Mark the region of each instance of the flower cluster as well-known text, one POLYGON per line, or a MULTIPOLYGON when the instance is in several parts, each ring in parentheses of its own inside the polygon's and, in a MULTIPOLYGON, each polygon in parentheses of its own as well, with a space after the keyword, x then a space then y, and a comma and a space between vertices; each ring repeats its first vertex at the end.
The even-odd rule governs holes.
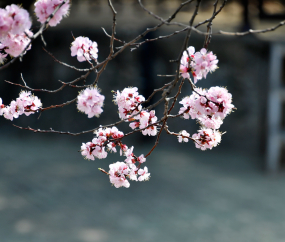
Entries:
POLYGON ((122 119, 126 119, 136 114, 140 111, 142 110, 142 106, 143 105, 139 104, 146 100, 145 99, 142 95, 139 95, 137 87, 128 87, 130 88, 125 88, 122 92, 118 91, 115 93, 114 97, 114 101, 118 106, 119 113, 119 117, 122 119))
POLYGON ((189 119, 190 116, 193 119, 197 119, 201 124, 207 128, 218 129, 223 122, 223 119, 231 112, 234 107, 232 103, 232 94, 228 93, 227 89, 220 87, 212 87, 208 90, 204 90, 200 88, 196 88, 194 93, 190 96, 185 97, 180 102, 183 106, 178 113, 183 114, 184 119, 189 119))
POLYGON ((77 60, 80 62, 82 62, 88 60, 88 61, 92 60, 92 59, 96 61, 98 57, 98 46, 96 42, 92 42, 89 38, 79 36, 81 37, 77 37, 71 44, 71 56, 77 56, 77 60))
POLYGON ((221 134, 219 131, 210 129, 202 128, 200 131, 199 129, 197 134, 193 134, 192 137, 195 141, 195 145, 197 149, 198 148, 202 150, 211 149, 219 144, 221 140, 221 134))
POLYGON ((13 5, 9 5, 4 9, 0 9, 0 38, 6 37, 5 36, 9 33, 14 35, 18 35, 21 34, 25 31, 30 29, 32 24, 30 18, 28 11, 19 7, 18 5, 12 4, 13 5))
POLYGON ((194 83, 195 83, 199 80, 206 77, 208 73, 214 71, 218 68, 217 65, 218 61, 216 56, 211 52, 206 52, 208 51, 204 48, 203 48, 198 52, 195 53, 195 48, 191 46, 190 45, 183 53, 182 57, 180 61, 180 72, 182 77, 185 78, 190 79, 190 74, 188 73, 191 73, 194 79, 194 83))
POLYGON ((34 96, 30 93, 32 92, 22 91, 16 101, 11 101, 10 105, 6 106, 2 104, 2 100, 1 98, 0 107, 0 115, 3 115, 6 119, 13 120, 13 118, 17 118, 21 115, 24 114, 27 116, 36 112, 41 108, 42 104, 39 98, 35 96, 34 96))
POLYGON ((134 147, 128 148, 128 146, 122 143, 121 140, 124 136, 124 132, 119 131, 116 127, 101 129, 99 129, 95 133, 96 137, 91 141, 93 142, 82 143, 81 150, 81 154, 86 158, 91 160, 95 160, 95 158, 103 159, 107 157, 107 151, 117 152, 117 145, 120 149, 120 156, 124 155, 126 157, 124 162, 118 162, 109 166, 110 168, 109 174, 110 178, 110 182, 117 188, 122 186, 126 187, 130 186, 129 182, 126 178, 128 177, 130 180, 139 181, 143 181, 148 180, 150 175, 146 166, 144 169, 140 169, 141 164, 147 161, 143 154, 137 157, 133 153, 134 147), (138 161, 138 166, 134 165, 138 161))
MULTIPOLYGON (((189 119, 190 116, 193 119, 197 119, 200 124, 208 130, 210 129, 213 130, 219 129, 220 125, 223 123, 223 119, 231 112, 234 107, 232 103, 232 94, 228 93, 227 89, 220 87, 212 87, 208 90, 204 90, 200 88, 196 88, 191 96, 187 96, 179 102, 184 106, 180 108, 179 114, 183 114, 184 119, 189 119)), ((215 142, 213 143, 210 142, 210 144, 216 144, 215 142)), ((214 132, 213 135, 217 135, 214 132)), ((217 138, 216 140, 221 140, 217 138)), ((208 148, 208 146, 204 146, 208 148)))
POLYGON ((127 176, 130 180, 137 181, 147 181, 150 177, 150 173, 148 173, 148 168, 146 167, 143 169, 140 168, 141 164, 145 162, 147 160, 146 159, 142 153, 139 157, 136 157, 133 153, 133 151, 134 147, 129 148, 125 145, 123 145, 124 147, 121 151, 124 149, 124 151, 120 153, 123 154, 127 158, 122 162, 117 162, 109 166, 110 169, 109 174, 110 178, 110 182, 117 188, 122 186, 127 187, 129 187, 129 183, 127 179, 126 180, 127 176), (136 166, 136 162, 138 162, 138 165, 136 166), (123 173, 121 172, 123 169, 123 173))
POLYGON ((30 30, 32 24, 30 18, 28 11, 25 10, 14 4, 11 5, 7 5, 5 9, 0 9, 0 63, 3 64, 8 54, 15 57, 19 56, 25 49, 29 50, 31 46, 27 47, 30 43, 30 38, 33 34, 30 30))
POLYGON ((101 95, 96 87, 89 87, 91 88, 86 88, 86 89, 80 92, 77 98, 77 106, 78 110, 88 115, 88 118, 91 118, 95 116, 98 117, 103 111, 103 109, 102 108, 105 97, 104 95, 101 95))
MULTIPOLYGON (((35 12, 39 22, 44 23, 55 10, 59 5, 63 3, 64 0, 39 0, 34 4, 35 8, 35 12)), ((62 19, 64 17, 68 15, 70 6, 70 2, 69 0, 64 4, 63 4, 51 19, 49 22, 50 27, 51 26, 56 26, 62 19)))
POLYGON ((137 115, 130 120, 136 120, 130 124, 129 126, 133 129, 137 128, 142 129, 143 129, 142 132, 143 135, 155 136, 157 133, 157 126, 151 124, 155 124, 157 122, 157 118, 155 115, 155 111, 153 110, 149 111, 151 112, 146 111, 142 111, 137 115))
POLYGON ((114 102, 118 105, 119 115, 120 119, 127 119, 126 122, 132 122, 129 126, 133 129, 140 128, 138 129, 143 129, 142 132, 143 135, 155 136, 157 133, 157 126, 151 124, 156 124, 157 118, 155 115, 155 111, 153 110, 150 111, 142 110, 142 107, 141 103, 145 101, 145 98, 137 92, 138 88, 134 87, 132 88, 126 88, 121 92, 118 90, 114 96, 114 102))
POLYGON ((178 137, 177 135, 178 141, 179 143, 186 142, 190 141, 189 140, 190 135, 187 131, 183 130, 181 132, 180 130, 178 137))
POLYGON ((106 145, 110 151, 117 152, 115 146, 119 145, 124 152, 128 148, 120 142, 120 138, 124 136, 123 132, 119 131, 116 127, 111 127, 113 128, 109 128, 103 129, 101 128, 94 132, 96 136, 97 137, 93 138, 92 142, 82 143, 81 150, 81 154, 86 158, 91 160, 95 160, 95 158, 103 159, 107 157, 107 153, 105 149, 106 145), (113 139, 116 141, 111 141, 113 139))
POLYGON ((117 188, 122 187, 126 187, 127 189, 130 185, 129 181, 126 179, 128 178, 131 180, 141 181, 145 181, 149 179, 150 175, 150 173, 148 173, 148 168, 144 166, 144 169, 139 169, 134 165, 129 165, 123 162, 117 162, 109 165, 110 171, 109 169, 109 174, 110 182, 117 188))

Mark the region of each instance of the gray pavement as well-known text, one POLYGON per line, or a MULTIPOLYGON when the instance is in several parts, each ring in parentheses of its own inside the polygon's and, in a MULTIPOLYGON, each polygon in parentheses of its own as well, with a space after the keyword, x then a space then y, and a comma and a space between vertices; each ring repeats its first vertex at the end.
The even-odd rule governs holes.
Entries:
MULTIPOLYGON (((107 169, 110 162, 119 160, 119 156, 111 155, 105 160, 88 161, 83 159, 78 152, 81 144, 79 140, 44 139, 41 134, 28 139, 0 137, 0 242, 133 242, 167 242, 180 241, 203 242, 285 242, 285 177, 283 173, 276 176, 268 176, 261 170, 262 157, 258 155, 243 154, 239 151, 227 151, 220 147, 210 152, 203 152, 187 148, 190 144, 182 144, 181 148, 161 145, 146 161, 151 173, 151 181, 140 183, 133 182, 129 189, 117 189, 110 185, 108 177, 97 170, 98 166, 107 169)), ((135 153, 140 154, 150 147, 147 145, 141 149, 135 146, 135 153)))

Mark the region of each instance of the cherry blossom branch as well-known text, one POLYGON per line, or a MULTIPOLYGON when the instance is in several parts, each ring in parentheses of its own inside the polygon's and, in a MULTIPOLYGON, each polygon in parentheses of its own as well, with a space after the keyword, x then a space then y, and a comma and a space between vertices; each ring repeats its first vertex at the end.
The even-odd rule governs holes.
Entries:
POLYGON ((196 28, 206 23, 211 23, 214 19, 222 10, 225 6, 227 2, 227 0, 223 0, 223 2, 218 11, 216 11, 216 8, 219 0, 216 0, 216 1, 213 6, 214 6, 213 16, 212 14, 211 18, 207 19, 206 20, 201 22, 196 25, 195 24, 195 28, 196 28))
POLYGON ((193 137, 188 136, 184 136, 178 133, 172 132, 168 129, 168 126, 165 126, 165 130, 167 134, 177 136, 175 137, 180 136, 182 136, 182 138, 186 138, 191 140, 195 142, 196 142, 196 139, 191 138, 193 137))
POLYGON ((63 2, 57 6, 57 7, 54 11, 41 26, 38 32, 32 36, 31 37, 27 34, 25 32, 26 36, 30 39, 30 41, 19 56, 15 57, 10 61, 4 65, 0 67, 0 71, 8 67, 12 64, 17 60, 19 59, 21 60, 27 50, 30 46, 30 45, 37 37, 41 35, 42 37, 43 31, 45 31, 47 29, 46 27, 51 19, 53 18, 56 13, 67 1, 68 0, 63 0, 63 2))
POLYGON ((194 0, 189 0, 185 2, 180 4, 180 5, 175 11, 165 22, 161 20, 163 19, 149 10, 142 4, 141 0, 138 0, 138 1, 140 5, 143 9, 144 10, 150 15, 161 21, 161 22, 163 22, 163 24, 170 23, 176 16, 182 8, 188 4, 192 3, 193 1, 194 0))
MULTIPOLYGON (((103 32, 104 32, 107 37, 112 38, 112 36, 108 34, 106 30, 102 27, 103 32)), ((125 41, 123 41, 119 39, 114 37, 114 41, 115 40, 124 44, 125 44, 125 41)))
POLYGON ((32 129, 34 128, 29 127, 29 126, 25 128, 26 127, 17 126, 19 125, 12 124, 13 126, 22 130, 27 130, 31 131, 35 133, 53 133, 62 134, 66 134, 74 136, 76 136, 87 133, 93 132, 93 130, 91 131, 84 131, 77 133, 72 133, 68 131, 64 132, 66 131, 56 131, 51 128, 49 129, 51 130, 32 129))
POLYGON ((183 31, 190 29, 198 34, 207 36, 208 35, 222 35, 239 36, 243 36, 249 34, 256 34, 270 32, 275 30, 280 27, 281 27, 285 24, 285 20, 280 22, 280 23, 275 26, 260 30, 253 30, 251 29, 247 31, 241 32, 229 32, 220 30, 220 31, 213 33, 204 32, 197 29, 197 27, 201 26, 201 25, 213 20, 222 10, 226 4, 227 0, 224 0, 221 6, 217 12, 211 18, 199 23, 195 26, 190 26, 182 23, 176 22, 168 22, 159 16, 148 10, 143 6, 142 6, 149 14, 163 23, 163 24, 168 25, 174 25, 179 26, 184 28, 183 31))
POLYGON ((285 25, 285 20, 282 21, 276 25, 275 26, 260 30, 253 30, 251 29, 247 31, 243 32, 229 32, 220 30, 219 32, 215 33, 216 34, 228 35, 233 36, 242 36, 250 34, 255 34, 271 32, 285 25))
MULTIPOLYGON (((225 88, 213 87, 208 90, 197 89, 195 85, 189 77, 192 76, 195 83, 217 68, 218 59, 212 52, 206 50, 212 38, 212 25, 215 18, 223 9, 228 0, 224 0, 218 10, 218 0, 214 1, 212 16, 194 27, 194 22, 199 11, 202 0, 198 0, 187 24, 172 22, 183 7, 194 2, 194 0, 188 0, 180 4, 170 17, 164 19, 145 8, 141 0, 138 0, 139 5, 149 14, 160 21, 157 25, 146 29, 128 41, 123 41, 116 38, 117 13, 111 0, 107 0, 113 16, 112 31, 110 36, 103 27, 104 32, 110 39, 109 52, 100 64, 97 60, 98 44, 85 37, 77 37, 71 45, 71 56, 77 55, 78 61, 87 61, 90 66, 85 69, 80 69, 56 59, 54 55, 45 50, 57 63, 79 72, 83 72, 81 76, 68 82, 59 81, 62 85, 57 89, 53 90, 41 89, 33 89, 27 85, 22 75, 21 76, 24 85, 6 81, 7 83, 27 89, 28 91, 22 91, 17 99, 5 106, 0 99, 0 114, 6 118, 12 120, 23 114, 28 115, 37 112, 41 113, 50 109, 63 107, 77 101, 77 109, 86 114, 88 118, 97 117, 103 112, 103 103, 105 98, 96 87, 102 74, 106 70, 107 64, 128 48, 132 51, 138 48, 145 43, 171 37, 182 32, 186 32, 176 63, 176 70, 175 75, 158 75, 165 77, 173 77, 171 81, 152 91, 147 99, 138 93, 138 88, 134 87, 125 88, 122 92, 118 91, 114 93, 114 100, 118 107, 120 120, 114 123, 79 132, 57 131, 51 128, 47 130, 37 129, 13 125, 17 128, 38 133, 55 133, 75 136, 93 132, 95 136, 91 142, 82 143, 80 153, 86 158, 92 160, 106 158, 108 151, 117 152, 118 146, 122 155, 127 157, 124 162, 119 162, 110 165, 110 171, 100 170, 110 177, 111 183, 118 187, 122 186, 129 187, 127 179, 139 181, 147 180, 149 175, 147 167, 140 169, 141 165, 157 146, 163 131, 178 138, 178 142, 188 142, 188 139, 194 141, 197 148, 204 150, 211 149, 219 144, 222 135, 218 130, 224 119, 234 108, 230 94, 225 88), (67 86, 78 89, 87 88, 79 93, 78 97, 63 103, 42 108, 41 100, 29 91, 38 91, 52 93, 60 91, 67 86), (143 135, 156 136, 156 139, 152 147, 146 155, 137 156, 133 154, 133 147, 129 148, 121 141, 126 137, 132 135, 140 131, 143 135), (185 119, 194 119, 201 124, 200 130, 191 137, 185 129, 177 133, 170 131, 167 122, 169 118, 177 118, 181 116, 185 119), (156 30, 165 25, 174 25, 184 27, 165 36, 161 36, 151 39, 144 39, 147 34, 156 30), (188 46, 190 36, 194 31, 205 36, 204 48, 196 52, 193 46, 188 46), (192 96, 187 96, 179 102, 182 106, 177 114, 171 115, 181 93, 186 78, 192 87, 192 96), (116 126, 127 121, 132 131, 125 134, 118 130, 116 126), (160 98, 153 104, 143 108, 158 92, 162 92, 160 98), (93 70, 96 74, 96 78, 90 85, 86 85, 86 80, 93 70), (159 119, 155 114, 157 112, 153 108, 159 106, 163 109, 163 113, 159 119), (207 23, 207 32, 203 32, 197 29, 201 25, 207 23), (115 48, 115 41, 122 42, 122 46, 115 48)), ((42 32, 47 28, 49 22, 54 15, 55 10, 44 23, 39 31, 30 38, 28 47, 39 34, 43 38, 42 32)), ((285 24, 281 22, 275 29, 285 24)), ((228 32, 220 32, 219 34, 230 33, 228 32)), ((62 2, 62 5, 69 0, 62 2)), ((7 56, 3 55, 2 59, 7 56)))
MULTIPOLYGON (((201 1, 202 0, 197 0, 197 4, 196 5, 195 10, 189 23, 189 26, 192 27, 195 19, 198 14, 199 9, 201 1)), ((186 49, 188 45, 189 39, 191 34, 192 28, 190 28, 187 33, 184 43, 183 47, 181 48, 184 50, 182 50, 179 58, 177 59, 181 59, 182 54, 185 49, 186 51, 186 49)))
POLYGON ((137 43, 132 44, 133 46, 137 46, 136 47, 131 49, 134 50, 140 47, 141 45, 146 43, 155 41, 167 38, 169 38, 176 35, 186 31, 188 30, 187 26, 186 28, 184 28, 180 30, 175 31, 171 34, 163 36, 159 36, 159 37, 151 39, 145 39, 144 41, 137 43))
MULTIPOLYGON (((164 101, 165 99, 165 104, 164 117, 160 120, 163 120, 163 123, 159 132, 157 135, 157 138, 154 145, 150 151, 149 151, 145 157, 148 157, 153 151, 157 146, 159 142, 160 136, 162 132, 163 129, 165 129, 168 116, 168 115, 170 111, 168 113, 167 109, 168 110, 169 99, 165 98, 164 101)), ((181 86, 182 88, 182 85, 181 86)), ((180 90, 181 92, 181 89, 180 90)))
POLYGON ((210 35, 205 36, 204 47, 204 48, 208 49, 207 48, 210 42, 212 37, 211 32, 212 34, 212 22, 214 18, 216 11, 217 5, 219 0, 216 0, 216 1, 213 6, 214 6, 213 15, 211 19, 210 19, 208 24, 207 27, 207 33, 210 33, 210 35))
POLYGON ((25 84, 26 85, 20 85, 22 84, 15 83, 5 80, 3 80, 7 83, 17 86, 19 86, 26 89, 34 92, 38 92, 38 91, 42 92, 55 93, 62 90, 67 84, 63 85, 59 88, 55 90, 39 89, 35 89, 31 88, 25 84))
MULTIPOLYGON (((228 0, 224 0, 218 11, 216 11, 217 3, 218 5, 218 0, 216 0, 216 2, 214 4, 214 11, 212 17, 198 24, 193 28, 190 28, 191 29, 200 34, 202 34, 206 35, 206 38, 209 39, 211 35, 211 34, 208 33, 210 31, 207 31, 207 33, 208 34, 198 31, 199 32, 195 31, 197 30, 196 28, 208 22, 208 29, 211 28, 212 22, 214 19, 221 11, 224 7, 227 1, 228 0)), ((164 36, 160 36, 156 38, 151 39, 147 39, 139 43, 137 43, 133 44, 137 47, 132 49, 133 50, 140 47, 141 45, 145 43, 163 39, 172 37, 173 36, 183 32, 189 30, 189 28, 187 25, 186 27, 180 30, 176 31, 175 31, 171 34, 164 36)), ((163 19, 158 16, 154 14, 151 11, 147 10, 144 6, 145 11, 149 12, 148 13, 161 21, 163 19)), ((181 7, 176 10, 175 15, 176 15, 179 10, 180 12, 180 10, 185 3, 190 3, 194 1, 188 1, 186 2, 181 4, 180 6, 181 7)))
POLYGON ((48 107, 44 108, 40 108, 39 111, 41 112, 51 109, 62 107, 66 106, 76 101, 77 100, 77 96, 76 98, 61 104, 56 105, 52 105, 48 107))
POLYGON ((89 75, 92 71, 90 68, 89 71, 83 75, 77 78, 70 82, 66 83, 59 80, 62 84, 62 86, 57 89, 53 90, 41 89, 34 89, 28 86, 24 80, 22 75, 21 73, 21 78, 25 85, 24 86, 20 84, 15 83, 5 80, 5 82, 6 82, 13 85, 19 86, 26 89, 31 90, 29 91, 40 92, 55 93, 60 91, 63 90, 64 87, 69 86, 73 88, 83 88, 88 87, 92 85, 94 85, 93 84, 81 86, 72 85, 72 84, 77 82, 81 80, 85 80, 89 75))
POLYGON ((116 17, 117 13, 114 8, 111 1, 112 0, 108 0, 108 4, 111 9, 113 13, 113 20, 112 33, 110 41, 110 55, 108 56, 111 56, 114 52, 114 42, 116 30, 116 17))
POLYGON ((169 98, 165 98, 165 106, 164 117, 160 120, 164 122, 163 123, 159 132, 157 135, 157 138, 154 145, 150 151, 149 151, 145 157, 147 157, 151 154, 158 144, 159 142, 160 136, 162 132, 163 129, 165 128, 168 117, 168 116, 173 108, 178 97, 181 92, 181 89, 184 83, 184 79, 182 79, 177 94, 175 96, 174 100, 170 109, 168 109, 169 98))
POLYGON ((181 93, 182 87, 184 83, 184 79, 182 79, 180 85, 176 94, 174 97, 174 99, 170 108, 169 109, 167 114, 169 115, 172 109, 173 109, 176 102, 178 98, 178 97, 181 93))
MULTIPOLYGON (((146 101, 142 102, 142 104, 145 103, 149 102, 156 93, 160 91, 163 91, 164 89, 172 84, 172 82, 169 83, 165 84, 164 85, 164 86, 160 88, 156 89, 154 89, 153 93, 150 95, 146 101)), ((150 108, 149 107, 146 109, 151 109, 154 107, 150 108)))
POLYGON ((43 50, 54 59, 54 61, 71 69, 73 69, 79 72, 83 72, 90 71, 90 69, 81 69, 77 68, 74 66, 72 66, 58 60, 53 54, 48 51, 43 47, 42 48, 43 50))
MULTIPOLYGON (((188 4, 192 3, 193 1, 194 0, 189 0, 185 2, 180 4, 180 5, 174 12, 165 22, 165 23, 163 22, 155 26, 152 31, 156 30, 162 26, 166 23, 170 23, 176 16, 179 11, 185 6, 188 4)), ((146 8, 145 7, 142 3, 141 0, 138 0, 138 2, 143 9, 151 15, 154 16, 158 16, 154 14, 146 8)), ((139 44, 138 42, 139 45, 136 47, 131 49, 131 51, 135 50, 136 49, 142 44, 144 43, 139 44)), ((143 37, 146 35, 141 35, 141 37, 143 37)), ((134 42, 132 45, 136 45, 134 42)), ((160 18, 159 16, 158 18, 160 18)), ((118 48, 120 48, 119 46, 118 48)))
MULTIPOLYGON (((188 4, 192 3, 195 0, 189 0, 187 1, 180 4, 180 5, 174 12, 166 21, 166 22, 170 23, 176 16, 182 8, 188 4)), ((141 0, 138 0, 138 1, 140 5, 149 15, 153 16, 158 19, 161 20, 160 17, 159 17, 149 10, 142 4, 141 0)))

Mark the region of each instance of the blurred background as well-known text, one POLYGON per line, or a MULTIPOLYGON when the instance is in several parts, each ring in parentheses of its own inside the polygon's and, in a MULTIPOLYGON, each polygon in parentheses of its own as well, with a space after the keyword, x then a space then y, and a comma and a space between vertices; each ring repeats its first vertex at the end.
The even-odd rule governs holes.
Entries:
MULTIPOLYGON (((120 90, 129 86, 137 86, 141 94, 147 96, 155 89, 170 81, 169 78, 156 76, 175 74, 176 65, 168 61, 176 59, 183 43, 185 33, 146 44, 133 51, 127 50, 109 63, 98 84, 101 91, 106 97, 103 112, 99 118, 88 119, 84 114, 78 112, 75 104, 27 117, 23 116, 11 122, 2 118, 0 123, 0 242, 107 242, 111 241, 164 242, 180 241, 203 242, 280 242, 285 240, 285 184, 282 130, 285 124, 282 88, 285 80, 285 26, 273 32, 241 37, 214 35, 209 48, 219 58, 219 69, 196 84, 201 87, 225 86, 233 96, 233 103, 238 109, 226 118, 220 130, 226 132, 220 145, 212 150, 203 152, 195 148, 193 143, 178 143, 175 137, 162 135, 157 149, 148 157, 146 165, 151 173, 151 180, 143 183, 132 183, 129 189, 115 189, 109 182, 109 178, 97 170, 100 166, 108 171, 108 164, 121 160, 118 154, 109 154, 106 160, 85 161, 79 152, 81 144, 92 140, 93 135, 68 136, 55 134, 36 134, 13 127, 11 123, 26 127, 76 132, 115 122, 118 118, 117 109, 113 102, 111 90, 120 90)), ((99 44, 99 62, 107 57, 109 49, 109 39, 102 30, 102 26, 111 34, 112 14, 105 0, 73 0, 69 17, 64 19, 57 27, 48 29, 44 34, 47 49, 59 60, 81 68, 88 67, 87 63, 78 63, 75 57, 70 57, 70 45, 74 37, 85 36, 99 44)), ((60 85, 59 80, 66 82, 73 80, 82 74, 56 63, 42 48, 43 44, 39 38, 21 61, 0 72, 0 96, 5 104, 18 97, 21 88, 7 84, 4 80, 22 84, 20 73, 31 88, 57 89, 60 85)), ((213 33, 221 30, 233 32, 268 28, 285 19, 285 1, 265 0, 229 0, 223 11, 213 21, 213 33)), ((128 41, 159 22, 144 11, 135 0, 113 0, 114 6, 117 11, 117 38, 128 41)), ((145 7, 164 18, 170 16, 183 0, 144 0, 145 7)), ((78 90, 67 88, 55 94, 35 93, 41 100, 44 106, 63 103, 76 97, 78 90)), ((126 145, 135 145, 134 154, 139 155, 148 153, 156 139, 137 134, 125 139, 126 145)), ((194 120, 179 119, 169 121, 169 129, 175 132, 185 129, 192 135, 199 127, 194 120)), ((33 13, 33 1, 1 0, 0 8, 12 3, 22 4, 33 17, 33 31, 40 27, 33 13)), ((203 1, 195 24, 212 16, 214 0, 203 1)), ((185 23, 189 22, 195 7, 195 2, 182 9, 175 21, 185 23)), ((166 26, 153 33, 149 33, 145 38, 154 38, 172 33, 180 28, 166 26)), ((198 50, 203 47, 204 37, 193 33, 189 43, 198 50)), ((191 88, 185 84, 180 98, 191 94, 191 88)), ((91 83, 96 76, 91 73, 86 82, 91 83)), ((127 124, 122 124, 118 129, 129 131, 127 124)), ((157 106, 156 113, 160 117, 162 106, 157 106)), ((178 104, 173 113, 177 113, 180 108, 178 104)), ((160 93, 154 99, 159 99, 160 93)))

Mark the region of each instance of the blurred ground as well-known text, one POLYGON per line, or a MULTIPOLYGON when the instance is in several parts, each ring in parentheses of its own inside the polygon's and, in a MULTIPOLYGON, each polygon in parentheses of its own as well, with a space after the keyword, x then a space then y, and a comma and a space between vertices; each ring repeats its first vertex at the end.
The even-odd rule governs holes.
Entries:
MULTIPOLYGON (((117 189, 112 187, 107 176, 97 170, 98 166, 108 170, 108 164, 116 161, 120 158, 113 154, 106 160, 99 160, 92 162, 84 160, 78 152, 81 142, 54 138, 49 140, 36 135, 32 138, 26 139, 16 137, 1 137, 0 144, 1 161, 0 166, 0 228, 1 242, 109 242, 114 241, 123 242, 161 242, 185 241, 198 242, 283 242, 285 237, 285 213, 284 209, 285 193, 285 179, 283 175, 271 177, 264 174, 260 166, 260 156, 238 151, 216 150, 205 152, 188 150, 186 147, 193 144, 183 144, 180 150, 170 146, 159 146, 147 160, 147 165, 151 173, 151 179, 147 182, 139 183, 133 182, 129 189, 117 189)), ((135 148, 136 153, 146 152, 151 144, 146 143, 143 149, 135 148)))

